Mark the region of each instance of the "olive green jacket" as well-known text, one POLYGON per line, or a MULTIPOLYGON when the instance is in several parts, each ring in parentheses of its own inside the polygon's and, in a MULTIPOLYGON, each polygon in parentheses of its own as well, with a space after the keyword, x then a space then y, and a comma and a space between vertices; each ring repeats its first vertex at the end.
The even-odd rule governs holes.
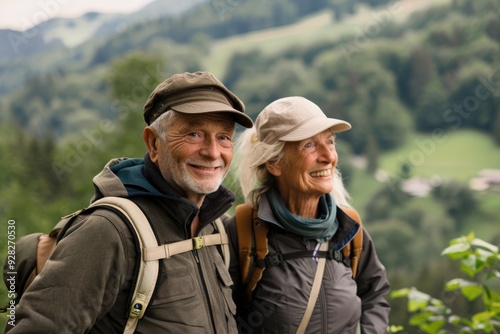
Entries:
MULTIPOLYGON (((24 333, 55 333, 121 333, 126 323, 130 300, 130 293, 134 286, 139 255, 134 236, 127 224, 116 213, 103 209, 98 209, 89 215, 81 215, 67 232, 46 264, 44 269, 23 296, 16 310, 15 326, 8 334, 24 333)), ((234 317, 236 310, 231 297, 231 278, 216 246, 209 246, 161 260, 159 277, 153 298, 144 316, 139 322, 136 333, 233 333, 237 332, 234 317)), ((117 196, 130 198, 142 208, 156 233, 159 244, 171 243, 191 238, 189 230, 192 220, 198 213, 200 220, 199 234, 214 234, 213 221, 224 213, 232 204, 234 197, 230 192, 222 187, 216 192, 207 196, 200 210, 193 203, 173 193, 164 181, 158 169, 146 155, 146 159, 119 159, 111 161, 94 180, 96 190, 93 201, 105 196, 117 196)))

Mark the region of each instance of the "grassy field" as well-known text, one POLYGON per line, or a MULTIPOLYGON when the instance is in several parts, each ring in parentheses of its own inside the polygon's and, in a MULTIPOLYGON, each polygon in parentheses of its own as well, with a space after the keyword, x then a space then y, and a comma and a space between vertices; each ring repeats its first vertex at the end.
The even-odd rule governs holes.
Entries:
MULTIPOLYGON (((433 147, 430 136, 422 134, 413 134, 406 144, 397 150, 382 155, 379 161, 381 169, 385 170, 390 175, 397 175, 397 169, 401 160, 409 160, 412 156, 416 162, 416 157, 422 157, 421 162, 414 165, 412 175, 429 178, 435 176, 444 179, 453 179, 466 183, 477 174, 480 170, 489 168, 500 169, 500 147, 494 145, 490 137, 483 133, 467 130, 462 130, 447 134, 440 143, 435 141, 433 147)), ((450 236, 450 239, 467 234, 471 231, 475 232, 477 237, 490 241, 492 236, 496 234, 500 226, 500 191, 475 192, 478 203, 478 214, 466 218, 463 229, 450 236)), ((372 176, 360 169, 355 169, 348 189, 353 197, 353 204, 364 216, 364 207, 376 190, 382 185, 372 176)), ((435 208, 432 197, 418 198, 420 206, 431 211, 435 208)))
POLYGON ((500 147, 496 146, 490 136, 480 132, 467 130, 462 130, 446 134, 438 139, 426 134, 412 134, 406 144, 399 149, 383 155, 380 159, 380 168, 384 170, 390 175, 398 175, 398 168, 403 161, 409 162, 413 167, 412 175, 428 178, 435 176, 445 179, 457 179, 466 183, 482 169, 500 169, 500 147))

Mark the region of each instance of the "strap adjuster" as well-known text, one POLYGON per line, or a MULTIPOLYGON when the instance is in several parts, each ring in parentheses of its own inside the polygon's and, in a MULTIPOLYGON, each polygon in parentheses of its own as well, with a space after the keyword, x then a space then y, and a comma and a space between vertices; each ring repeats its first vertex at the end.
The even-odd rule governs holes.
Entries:
POLYGON ((281 265, 284 261, 283 255, 280 253, 269 253, 263 260, 259 260, 255 261, 256 265, 260 267, 265 267, 263 268, 281 265))
POLYGON ((201 237, 194 237, 192 238, 193 242, 193 249, 196 250, 204 247, 205 245, 205 244, 203 236, 199 236, 201 237))

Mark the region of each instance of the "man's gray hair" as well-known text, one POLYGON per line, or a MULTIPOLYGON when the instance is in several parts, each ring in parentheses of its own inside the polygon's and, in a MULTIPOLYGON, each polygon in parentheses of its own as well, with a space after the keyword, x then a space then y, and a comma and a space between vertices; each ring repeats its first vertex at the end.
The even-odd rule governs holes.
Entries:
POLYGON ((173 110, 169 110, 165 112, 164 112, 156 119, 151 123, 150 127, 153 129, 163 142, 167 141, 166 140, 166 135, 168 128, 172 121, 174 117, 175 113, 173 110))

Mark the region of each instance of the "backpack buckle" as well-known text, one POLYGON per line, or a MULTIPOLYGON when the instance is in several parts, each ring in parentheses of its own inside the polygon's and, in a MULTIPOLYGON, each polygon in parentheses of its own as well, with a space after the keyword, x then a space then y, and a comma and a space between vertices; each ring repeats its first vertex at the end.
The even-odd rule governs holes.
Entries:
POLYGON ((133 304, 130 310, 129 315, 130 318, 136 318, 140 317, 144 305, 143 302, 138 301, 133 304))
POLYGON ((204 239, 201 235, 200 237, 194 237, 192 238, 193 242, 193 249, 196 250, 197 250, 204 247, 205 245, 204 239))
POLYGON ((284 261, 284 259, 281 253, 270 253, 272 254, 268 254, 263 261, 259 261, 260 263, 259 265, 260 267, 262 263, 264 267, 269 267, 281 265, 284 261))

